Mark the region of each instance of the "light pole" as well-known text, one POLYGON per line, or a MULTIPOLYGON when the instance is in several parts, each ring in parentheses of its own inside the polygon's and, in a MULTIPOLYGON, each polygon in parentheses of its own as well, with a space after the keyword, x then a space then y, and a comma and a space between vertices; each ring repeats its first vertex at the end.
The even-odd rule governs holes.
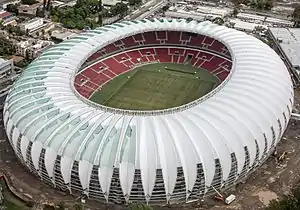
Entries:
POLYGON ((102 14, 102 0, 98 0, 100 1, 97 3, 99 3, 98 8, 99 6, 98 11, 98 23, 101 27, 103 23, 103 21, 102 17, 103 19, 102 14))

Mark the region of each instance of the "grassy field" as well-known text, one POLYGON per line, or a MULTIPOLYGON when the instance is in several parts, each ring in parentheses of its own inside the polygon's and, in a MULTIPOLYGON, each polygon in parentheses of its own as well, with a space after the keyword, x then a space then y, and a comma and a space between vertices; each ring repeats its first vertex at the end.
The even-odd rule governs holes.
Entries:
POLYGON ((182 105, 192 101, 204 95, 209 92, 220 83, 217 78, 204 70, 198 69, 188 65, 168 63, 153 63, 138 67, 117 77, 106 84, 99 90, 92 95, 91 100, 97 103, 116 108, 136 110, 154 110, 170 108, 182 105))

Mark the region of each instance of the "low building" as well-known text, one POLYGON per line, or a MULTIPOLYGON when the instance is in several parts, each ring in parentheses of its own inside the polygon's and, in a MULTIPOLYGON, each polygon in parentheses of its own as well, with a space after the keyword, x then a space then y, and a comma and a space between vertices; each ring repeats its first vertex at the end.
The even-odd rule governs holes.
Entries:
POLYGON ((2 109, 7 94, 13 83, 17 77, 18 76, 14 70, 13 60, 7 60, 0 58, 0 109, 2 109))
POLYGON ((53 8, 65 6, 66 4, 64 2, 58 1, 51 1, 52 6, 53 8))
POLYGON ((36 16, 37 9, 41 6, 41 3, 37 3, 32 5, 27 5, 21 4, 18 8, 18 13, 19 15, 30 16, 36 16))
POLYGON ((276 51, 280 54, 282 58, 291 72, 300 83, 300 32, 300 28, 269 28, 268 32, 273 42, 274 47, 276 51))
POLYGON ((58 41, 63 41, 67 40, 76 35, 78 34, 68 31, 65 32, 53 31, 51 35, 51 38, 58 41))
POLYGON ((15 15, 9 12, 4 11, 0 11, 0 20, 4 26, 11 25, 15 25, 17 24, 15 15))
POLYGON ((237 18, 244 20, 251 21, 261 21, 263 22, 266 18, 267 17, 259 15, 244 13, 238 13, 237 16, 237 18))
POLYGON ((44 23, 43 18, 35 18, 33 19, 32 19, 24 23, 20 24, 20 28, 22 31, 30 33, 32 31, 36 30, 41 27, 42 27, 44 23))
POLYGON ((16 5, 14 4, 18 4, 22 1, 20 0, 0 0, 0 9, 6 9, 7 7, 7 5, 12 4, 16 5))
POLYGON ((165 12, 165 16, 168 18, 180 18, 178 19, 185 18, 183 19, 191 18, 198 21, 202 21, 205 20, 205 16, 203 15, 197 14, 193 12, 188 12, 183 10, 179 10, 177 11, 169 11, 165 12))
POLYGON ((277 26, 284 27, 293 27, 294 23, 294 22, 288 20, 275 18, 266 16, 253 14, 243 13, 238 13, 237 16, 238 19, 244 20, 248 22, 252 22, 256 23, 263 24, 271 26, 274 26, 279 27, 277 26))
POLYGON ((14 68, 13 61, 11 60, 7 60, 0 58, 0 80, 5 77, 9 76, 14 68))
MULTIPOLYGON (((107 8, 109 8, 117 4, 118 3, 120 3, 123 1, 119 0, 102 0, 102 5, 107 8)), ((126 3, 126 2, 122 2, 124 3, 126 3)))
POLYGON ((209 16, 210 15, 214 17, 218 17, 223 18, 233 12, 233 9, 227 8, 223 7, 225 8, 214 7, 206 6, 197 6, 197 10, 196 10, 198 13, 205 14, 209 16))
POLYGON ((253 23, 242 21, 238 19, 231 19, 230 21, 230 25, 231 23, 235 29, 246 32, 253 32, 256 28, 257 27, 267 28, 268 27, 260 24, 254 23, 253 23))
POLYGON ((172 6, 165 12, 165 16, 171 18, 191 18, 198 21, 207 20, 213 20, 216 18, 223 18, 231 14, 233 10, 233 9, 225 7, 224 8, 218 7, 205 6, 195 5, 182 1, 179 2, 178 2, 173 6, 172 6))
POLYGON ((28 39, 30 40, 20 42, 16 44, 16 55, 19 55, 25 57, 29 59, 33 59, 36 58, 42 54, 42 52, 51 47, 54 43, 50 41, 38 40, 32 39, 28 39))

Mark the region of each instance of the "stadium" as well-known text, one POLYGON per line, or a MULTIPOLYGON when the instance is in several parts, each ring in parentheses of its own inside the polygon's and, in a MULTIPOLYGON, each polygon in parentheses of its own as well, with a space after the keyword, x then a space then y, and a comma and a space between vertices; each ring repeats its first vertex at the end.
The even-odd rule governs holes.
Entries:
POLYGON ((259 40, 242 32, 212 23, 173 19, 154 19, 127 21, 105 26, 82 33, 49 49, 27 67, 8 94, 4 108, 4 124, 9 141, 21 163, 44 182, 60 190, 76 195, 83 195, 95 200, 120 204, 132 202, 141 202, 149 204, 181 203, 195 201, 215 193, 215 189, 222 191, 245 179, 271 155, 284 132, 289 121, 294 99, 293 86, 288 71, 278 55, 269 47, 259 40))

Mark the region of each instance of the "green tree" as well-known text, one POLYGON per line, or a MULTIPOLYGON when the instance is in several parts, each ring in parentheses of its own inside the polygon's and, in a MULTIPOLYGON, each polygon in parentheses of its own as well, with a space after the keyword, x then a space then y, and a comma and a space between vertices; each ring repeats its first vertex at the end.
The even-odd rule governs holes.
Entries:
POLYGON ((4 37, 0 36, 0 55, 3 57, 7 58, 14 54, 15 52, 15 47, 14 47, 12 42, 4 37))
POLYGON ((135 203, 131 205, 130 205, 128 209, 129 210, 152 210, 154 209, 150 206, 140 203, 135 203))
POLYGON ((31 5, 37 3, 37 1, 35 0, 21 0, 21 3, 27 5, 31 5))
POLYGON ((166 5, 162 7, 162 9, 165 13, 169 8, 169 7, 170 6, 166 5))
POLYGON ((235 18, 238 13, 238 8, 236 7, 234 7, 233 12, 233 16, 235 16, 235 18))
POLYGON ((45 17, 45 12, 42 8, 38 8, 36 12, 36 17, 43 17, 41 18, 45 17))
POLYGON ((300 5, 296 7, 295 7, 294 11, 292 15, 292 17, 295 23, 295 27, 299 27, 300 23, 300 5))
POLYGON ((52 21, 55 22, 59 22, 63 24, 65 28, 75 29, 94 28, 102 24, 102 11, 101 13, 102 8, 98 0, 78 0, 74 7, 53 8, 50 13, 52 21), (98 19, 98 22, 95 21, 98 19))
POLYGON ((215 23, 219 25, 223 25, 224 24, 224 20, 222 18, 218 17, 217 17, 212 21, 215 23))
POLYGON ((300 188, 298 185, 294 190, 293 189, 291 193, 292 194, 283 196, 281 199, 277 200, 272 200, 266 210, 296 210, 300 209, 300 188))
POLYGON ((83 210, 84 208, 82 204, 80 203, 75 203, 72 209, 73 210, 83 210))
POLYGON ((193 18, 189 17, 185 20, 188 22, 194 21, 193 20, 193 18))
POLYGON ((246 4, 250 5, 251 8, 262 10, 271 10, 273 6, 273 0, 251 0, 250 2, 246 2, 246 4))
POLYGON ((112 16, 120 15, 122 17, 126 16, 128 11, 128 6, 125 4, 121 2, 122 3, 118 3, 112 7, 111 6, 110 12, 112 16))
POLYGON ((19 26, 13 26, 9 25, 5 27, 6 31, 11 34, 18 36, 21 36, 25 34, 20 28, 19 26))
POLYGON ((55 209, 60 210, 64 210, 66 206, 64 202, 62 201, 61 200, 55 209))
POLYGON ((8 4, 6 10, 8 12, 14 13, 14 14, 18 15, 18 6, 14 4, 8 4))
POLYGON ((141 4, 142 2, 142 0, 128 0, 129 5, 132 6, 137 6, 141 4))

